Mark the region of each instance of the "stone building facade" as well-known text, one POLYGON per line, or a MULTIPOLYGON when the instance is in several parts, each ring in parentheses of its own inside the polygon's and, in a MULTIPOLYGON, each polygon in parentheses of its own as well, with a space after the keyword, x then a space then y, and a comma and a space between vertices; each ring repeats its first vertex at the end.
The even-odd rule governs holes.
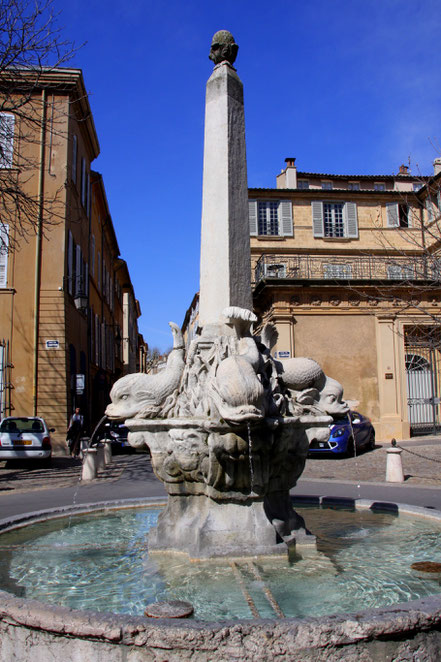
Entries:
POLYGON ((439 321, 441 302, 438 231, 440 214, 439 175, 440 162, 436 159, 434 176, 428 177, 414 176, 402 165, 397 175, 381 176, 320 174, 298 171, 294 159, 286 159, 286 166, 277 179, 277 188, 249 189, 249 210, 254 307, 261 323, 272 322, 278 328, 279 338, 274 351, 278 357, 309 356, 317 360, 328 375, 335 377, 343 384, 346 397, 374 422, 378 439, 403 438, 410 434, 435 428, 439 425, 439 321))
POLYGON ((0 392, 1 415, 41 415, 56 431, 53 436, 55 450, 64 448, 67 422, 75 406, 81 406, 89 428, 102 416, 112 382, 136 362, 138 347, 132 345, 128 354, 123 352, 125 320, 124 298, 132 299, 131 322, 136 339, 139 311, 126 263, 119 256, 119 249, 108 207, 102 177, 90 169, 99 152, 99 144, 81 72, 76 69, 59 69, 45 72, 33 86, 27 102, 26 113, 0 113, 0 127, 13 127, 7 132, 0 130, 1 154, 11 156, 0 160, 0 177, 4 179, 14 173, 22 188, 39 207, 39 221, 26 237, 21 236, 20 220, 9 208, 8 224, 2 219, 2 244, 0 252, 0 392), (45 118, 34 126, 22 118, 33 113, 45 118), (28 165, 25 177, 23 163, 28 165))

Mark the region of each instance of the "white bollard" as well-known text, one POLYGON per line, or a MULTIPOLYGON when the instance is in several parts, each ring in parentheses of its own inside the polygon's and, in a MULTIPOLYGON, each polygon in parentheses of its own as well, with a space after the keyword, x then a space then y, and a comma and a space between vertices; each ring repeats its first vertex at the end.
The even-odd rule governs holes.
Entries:
POLYGON ((97 473, 96 461, 97 455, 97 448, 87 448, 89 449, 84 449, 83 453, 82 476, 81 480, 86 481, 95 480, 97 473))
POLYGON ((401 455, 402 451, 401 449, 394 447, 386 450, 387 455, 386 474, 386 482, 404 482, 404 478, 401 455))
POLYGON ((98 473, 104 470, 106 466, 105 461, 104 449, 104 445, 98 445, 97 448, 97 458, 96 463, 97 473, 98 473))
POLYGON ((104 440, 104 461, 105 465, 111 464, 113 460, 112 455, 112 448, 111 441, 104 440))

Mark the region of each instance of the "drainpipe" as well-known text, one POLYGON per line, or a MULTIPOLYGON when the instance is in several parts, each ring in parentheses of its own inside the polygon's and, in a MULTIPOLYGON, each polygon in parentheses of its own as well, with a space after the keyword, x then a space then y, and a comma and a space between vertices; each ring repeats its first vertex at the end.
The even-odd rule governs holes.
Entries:
POLYGON ((40 156, 38 204, 38 220, 36 238, 35 281, 34 304, 34 323, 33 344, 34 348, 33 375, 33 415, 37 417, 38 407, 38 353, 39 337, 40 315, 41 264, 42 262, 42 231, 44 211, 44 191, 45 157, 46 128, 47 92, 44 88, 42 92, 42 110, 41 121, 40 144, 40 156))

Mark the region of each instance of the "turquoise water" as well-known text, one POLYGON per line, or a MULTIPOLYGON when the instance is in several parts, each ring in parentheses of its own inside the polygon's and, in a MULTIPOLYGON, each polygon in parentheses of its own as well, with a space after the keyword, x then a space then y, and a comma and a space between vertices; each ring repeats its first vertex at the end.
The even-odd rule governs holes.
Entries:
POLYGON ((260 559, 238 561, 234 567, 229 561, 190 562, 184 555, 148 554, 146 539, 149 528, 155 525, 160 510, 155 508, 133 508, 46 522, 0 536, 0 587, 16 595, 72 608, 141 615, 147 604, 159 600, 180 599, 190 601, 195 607, 195 619, 218 620, 253 617, 253 608, 263 618, 276 618, 277 607, 287 616, 298 617, 315 616, 384 606, 415 599, 441 592, 439 577, 421 578, 410 567, 414 561, 441 561, 441 525, 424 519, 360 511, 354 512, 330 509, 296 508, 306 520, 309 528, 318 538, 317 551, 291 562, 286 559, 260 559))

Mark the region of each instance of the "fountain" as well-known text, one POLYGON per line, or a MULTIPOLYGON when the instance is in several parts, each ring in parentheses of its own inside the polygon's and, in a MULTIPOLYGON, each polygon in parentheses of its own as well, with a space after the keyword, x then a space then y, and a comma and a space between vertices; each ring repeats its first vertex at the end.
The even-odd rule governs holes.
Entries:
MULTIPOLYGON (((167 504, 150 520, 148 535, 149 556, 172 586, 181 591, 183 573, 200 570, 211 579, 213 567, 227 567, 232 574, 225 587, 225 600, 230 600, 235 584, 246 598, 252 617, 218 622, 157 620, 133 615, 88 612, 44 604, 0 591, 0 660, 45 659, 53 658, 142 662, 159 661, 276 660, 280 659, 319 660, 439 659, 441 652, 441 598, 429 596, 409 603, 361 611, 349 614, 302 618, 288 618, 262 575, 275 575, 279 586, 300 568, 321 578, 338 574, 338 565, 327 558, 299 512, 294 511, 289 493, 303 471, 310 440, 326 440, 332 415, 348 413, 341 385, 326 375, 314 359, 299 357, 277 362, 271 353, 277 340, 276 329, 268 324, 255 333, 256 318, 252 312, 243 95, 242 85, 233 66, 238 48, 231 34, 223 30, 214 35, 210 56, 215 66, 207 85, 205 135, 199 327, 201 331, 186 350, 179 327, 170 322, 174 342, 165 370, 155 375, 136 374, 123 377, 113 387, 107 416, 127 422, 130 443, 136 447, 149 446, 154 471, 168 492, 167 504), (254 589, 261 589, 275 620, 258 618, 263 612, 255 606, 254 589)), ((116 566, 112 562, 100 573, 102 555, 118 545, 119 524, 102 539, 99 520, 93 520, 86 553, 98 568, 82 581, 92 590, 96 576, 104 589, 116 566)), ((61 509, 0 523, 0 528, 20 528, 30 520, 44 520, 73 514, 77 509, 61 509)), ((55 575, 67 573, 66 566, 51 563, 48 547, 41 547, 40 574, 50 564, 49 586, 55 575)), ((141 505, 116 502, 83 507, 89 513, 141 505)), ((411 508, 414 514, 434 520, 433 536, 438 536, 441 514, 411 508)), ((132 550, 144 538, 136 533, 122 558, 129 576, 132 550)), ((59 550, 69 549, 72 542, 48 533, 48 541, 59 550)), ((20 546, 3 544, 3 563, 9 563, 20 546)), ((18 585, 1 570, 3 585, 20 595, 18 585)), ((354 506, 375 513, 379 504, 359 500, 354 506)), ((397 515, 406 508, 389 506, 390 530, 397 515)), ((148 573, 148 563, 142 557, 135 572, 148 573)), ((82 527, 73 521, 68 533, 73 536, 82 527)), ((289 601, 295 588, 295 583, 287 584, 289 601)), ((24 541, 35 535, 23 529, 24 541)), ((75 566, 71 584, 82 568, 75 566)), ((353 535, 372 535, 363 528, 353 535)), ((70 550, 74 564, 78 548, 70 550)), ((211 588, 218 591, 223 579, 211 588)))
POLYGON ((349 407, 341 400, 343 388, 336 382, 326 377, 318 364, 307 357, 276 361, 270 353, 278 337, 275 327, 267 324, 259 337, 252 336, 252 328, 257 319, 252 312, 251 277, 243 95, 242 84, 233 66, 238 47, 230 33, 222 30, 214 35, 210 56, 216 66, 207 84, 205 130, 199 325, 201 332, 191 343, 185 357, 182 338, 178 326, 171 323, 174 342, 165 370, 157 375, 127 375, 114 384, 106 414, 111 418, 123 419, 130 432, 129 441, 134 447, 149 447, 155 474, 165 484, 168 494, 168 503, 149 539, 149 550, 185 552, 193 559, 221 556, 281 554, 313 544, 315 539, 292 507, 289 492, 303 471, 310 439, 328 439, 331 413, 346 413, 349 407))

